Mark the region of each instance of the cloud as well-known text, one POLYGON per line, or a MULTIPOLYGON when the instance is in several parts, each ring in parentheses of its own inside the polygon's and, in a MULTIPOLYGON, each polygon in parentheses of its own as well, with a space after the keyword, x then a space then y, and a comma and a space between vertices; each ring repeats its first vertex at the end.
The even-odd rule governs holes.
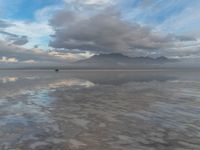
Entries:
POLYGON ((153 0, 71 0, 60 0, 58 4, 44 6, 34 10, 31 14, 35 17, 27 21, 14 18, 14 13, 18 10, 19 2, 14 3, 10 0, 6 3, 2 0, 0 0, 0 8, 7 14, 13 17, 6 17, 0 21, 0 55, 8 59, 15 58, 19 62, 35 63, 38 62, 58 62, 73 61, 79 59, 86 58, 96 53, 105 53, 118 52, 133 56, 150 55, 161 55, 173 57, 192 56, 194 53, 200 55, 198 46, 194 46, 199 42, 199 19, 198 10, 199 5, 193 5, 200 2, 190 2, 186 0, 179 0, 175 2, 171 0, 167 1, 161 0, 157 1, 153 0), (6 7, 11 13, 6 13, 6 7), (12 12, 11 8, 15 8, 12 12))
POLYGON ((18 37, 17 39, 14 39, 13 44, 18 45, 23 45, 27 43, 28 43, 28 37, 26 36, 20 36, 22 37, 18 37))
POLYGON ((29 22, 13 20, 9 20, 7 21, 13 24, 13 26, 8 27, 5 29, 0 31, 1 34, 3 34, 8 37, 10 37, 6 39, 9 41, 9 40, 13 41, 13 44, 22 45, 26 44, 27 49, 28 48, 31 48, 35 46, 33 45, 40 45, 41 48, 47 48, 48 45, 49 35, 53 33, 53 31, 47 22, 29 22))
POLYGON ((1 34, 11 37, 18 37, 18 35, 4 31, 0 31, 0 35, 1 34))
POLYGON ((56 30, 57 26, 59 28, 63 26, 63 27, 66 26, 66 27, 75 23, 76 23, 82 19, 82 17, 79 13, 75 13, 71 11, 67 10, 61 10, 63 11, 58 11, 58 13, 56 13, 53 17, 52 19, 51 17, 50 25, 54 27, 56 30))
POLYGON ((34 11, 34 16, 36 20, 36 21, 41 22, 48 22, 48 20, 54 13, 64 7, 62 6, 64 5, 62 5, 58 3, 57 5, 49 5, 40 9, 38 9, 35 13, 34 11))
POLYGON ((11 33, 3 31, 0 31, 0 34, 2 34, 6 36, 8 38, 6 38, 8 42, 10 42, 12 44, 19 45, 23 45, 29 42, 28 39, 28 37, 24 35, 22 36, 21 36, 11 33))
POLYGON ((7 63, 12 64, 10 63, 19 64, 23 63, 26 64, 42 64, 46 63, 55 64, 66 64, 69 62, 78 60, 85 57, 85 58, 88 56, 83 54, 85 53, 81 53, 78 55, 76 55, 72 53, 66 53, 51 51, 46 51, 42 49, 36 48, 29 49, 18 45, 10 44, 4 41, 1 41, 0 39, 0 63, 7 63))
POLYGON ((50 42, 50 46, 57 48, 63 48, 68 50, 72 49, 87 50, 92 52, 103 53, 117 52, 126 53, 130 53, 135 54, 141 51, 148 53, 154 51, 161 50, 168 47, 169 48, 174 46, 174 42, 178 42, 185 41, 195 40, 194 38, 185 36, 178 36, 171 34, 165 34, 160 32, 156 32, 151 28, 134 23, 123 20, 120 13, 116 11, 112 11, 107 9, 98 14, 87 17, 82 16, 76 12, 63 10, 58 12, 51 20, 50 23, 54 29, 56 34, 52 35, 53 40, 50 42))
POLYGON ((197 39, 195 37, 182 35, 181 36, 175 35, 173 36, 171 37, 173 37, 177 40, 185 42, 186 40, 186 42, 189 41, 197 41, 197 39))
POLYGON ((72 62, 83 59, 86 59, 92 56, 93 56, 93 54, 88 52, 78 52, 76 53, 72 52, 68 52, 66 53, 65 51, 61 51, 53 50, 55 51, 50 51, 49 54, 50 55, 59 57, 67 60, 72 62))
MULTIPOLYGON (((200 38, 199 25, 200 27, 200 15, 199 11, 200 3, 199 1, 192 1, 183 11, 177 14, 167 18, 162 24, 158 25, 157 29, 173 32, 180 34, 184 34, 186 35, 195 36, 196 38, 200 38)), ((188 2, 190 2, 189 0, 188 2)))
POLYGON ((21 61, 32 60, 32 59, 37 61, 41 61, 56 60, 56 59, 49 57, 48 53, 38 49, 31 49, 23 48, 23 47, 11 44, 7 44, 6 42, 2 41, 0 41, 0 56, 3 56, 7 58, 15 58, 19 61, 21 61))
POLYGON ((15 58, 8 58, 4 56, 1 58, 0 59, 0 63, 3 63, 1 62, 6 63, 15 63, 19 61, 15 58))
POLYGON ((0 20, 0 28, 6 28, 11 26, 14 25, 6 21, 2 20, 0 20))
POLYGON ((13 20, 7 19, 8 20, 4 20, 5 23, 1 23, 0 21, 0 38, 1 40, 5 40, 10 43, 18 45, 25 45, 26 48, 31 48, 35 46, 35 45, 39 45, 42 48, 47 49, 48 47, 49 35, 53 33, 51 26, 49 26, 47 21, 33 21, 29 22, 17 20, 13 20), (2 25, 2 29, 1 27, 2 25))
POLYGON ((92 5, 98 5, 109 4, 115 2, 112 0, 63 0, 68 3, 73 3, 71 2, 79 4, 92 5))

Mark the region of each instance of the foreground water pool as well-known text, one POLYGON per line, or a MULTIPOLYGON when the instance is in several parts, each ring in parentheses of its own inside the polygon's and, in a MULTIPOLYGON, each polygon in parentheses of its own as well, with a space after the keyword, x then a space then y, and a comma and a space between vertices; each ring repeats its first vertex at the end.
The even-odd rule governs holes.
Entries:
POLYGON ((0 71, 0 149, 3 150, 200 150, 200 71, 144 70, 108 71, 104 70, 82 71, 63 71, 56 73, 53 71, 0 71))

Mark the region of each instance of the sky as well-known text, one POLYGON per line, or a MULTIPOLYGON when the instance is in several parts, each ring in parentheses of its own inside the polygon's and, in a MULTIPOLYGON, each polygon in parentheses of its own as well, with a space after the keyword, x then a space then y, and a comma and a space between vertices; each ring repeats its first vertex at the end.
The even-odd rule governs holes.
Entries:
POLYGON ((95 54, 108 53, 121 53, 132 57, 141 56, 157 57, 162 56, 179 59, 187 59, 192 61, 196 61, 200 60, 200 1, 198 0, 108 0, 14 0, 0 0, 0 64, 7 65, 23 65, 58 64, 65 64, 90 57, 95 54))

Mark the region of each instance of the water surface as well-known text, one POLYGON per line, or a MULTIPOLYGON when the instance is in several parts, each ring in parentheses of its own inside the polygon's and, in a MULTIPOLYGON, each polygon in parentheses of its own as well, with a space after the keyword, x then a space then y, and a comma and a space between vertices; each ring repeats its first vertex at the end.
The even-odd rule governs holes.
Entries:
POLYGON ((168 70, 118 71, 62 71, 58 73, 51 71, 31 71, 0 71, 0 150, 74 150, 78 149, 83 150, 200 150, 200 71, 172 71, 168 70))

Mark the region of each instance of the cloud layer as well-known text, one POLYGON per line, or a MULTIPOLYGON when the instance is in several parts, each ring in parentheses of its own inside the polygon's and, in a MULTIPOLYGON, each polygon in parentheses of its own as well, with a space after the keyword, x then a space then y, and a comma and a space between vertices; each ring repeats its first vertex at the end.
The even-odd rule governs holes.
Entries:
POLYGON ((104 53, 117 52, 135 55, 140 55, 142 51, 143 55, 147 55, 152 52, 161 51, 167 48, 173 47, 175 42, 192 41, 196 38, 185 36, 179 36, 172 34, 168 34, 154 31, 151 27, 143 26, 137 23, 129 22, 125 20, 121 17, 121 13, 117 11, 111 11, 110 9, 106 9, 94 15, 88 16, 82 16, 76 12, 71 11, 67 11, 64 9, 60 11, 51 19, 50 24, 54 27, 55 31, 55 35, 52 35, 53 40, 50 42, 50 46, 56 48, 67 49, 65 50, 76 49, 86 51, 86 50, 97 53, 104 53))
POLYGON ((114 52, 121 53, 132 56, 164 56, 176 58, 200 58, 200 34, 199 30, 200 20, 199 9, 200 1, 178 0, 177 1, 171 0, 161 0, 157 1, 153 0, 57 0, 43 1, 29 0, 31 1, 21 0, 17 2, 0 0, 0 13, 1 17, 0 22, 0 63, 20 63, 35 64, 39 62, 63 63, 86 58, 94 54, 103 53, 110 53, 114 52), (24 8, 26 8, 28 13, 24 14, 24 8))
POLYGON ((70 53, 65 53, 63 54, 60 52, 45 51, 41 49, 35 48, 29 49, 18 46, 14 44, 10 44, 5 42, 6 41, 0 41, 0 63, 13 63, 18 64, 16 63, 31 64, 41 64, 39 65, 50 63, 50 64, 54 64, 58 63, 67 64, 68 62, 76 60, 76 56, 70 53))
POLYGON ((0 20, 0 30, 2 28, 6 28, 11 26, 14 25, 6 21, 2 20, 0 20))
POLYGON ((11 43, 12 44, 19 45, 23 45, 29 42, 28 39, 28 37, 24 35, 20 36, 15 34, 4 31, 0 31, 0 34, 2 34, 6 36, 7 41, 11 43))

